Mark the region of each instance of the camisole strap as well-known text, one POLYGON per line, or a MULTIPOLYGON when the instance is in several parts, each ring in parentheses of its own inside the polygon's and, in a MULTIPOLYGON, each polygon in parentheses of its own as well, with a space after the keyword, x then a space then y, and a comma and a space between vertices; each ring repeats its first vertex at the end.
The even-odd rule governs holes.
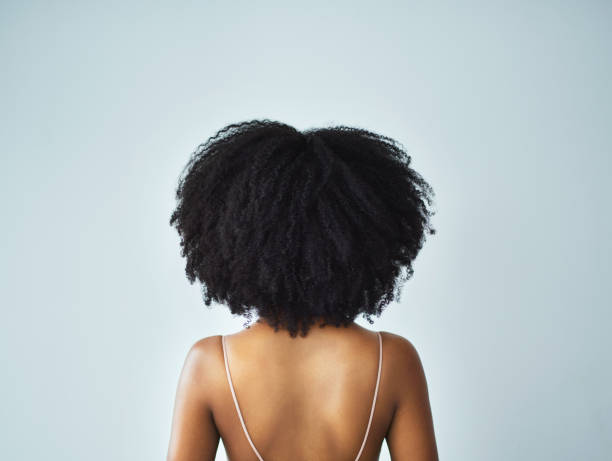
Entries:
POLYGON ((375 389, 371 409, 369 419, 363 441, 360 449, 356 457, 355 461, 358 461, 365 447, 372 421, 375 409, 376 403, 379 387, 382 365, 382 337, 379 331, 377 333, 379 341, 379 356, 378 369, 375 389))
POLYGON ((250 437, 248 432, 243 418, 240 409, 235 392, 232 381, 228 363, 227 348, 226 349, 225 335, 222 336, 222 341, 224 356, 225 367, 228 381, 237 413, 245 435, 251 447, 259 460, 260 461, 264 461, 254 445, 250 437))
MULTIPOLYGON (((264 461, 262 457, 257 450, 252 441, 247 430, 236 396, 229 368, 225 335, 222 335, 222 343, 226 373, 229 385, 237 413, 244 433, 251 447, 259 461, 264 461)), ((379 354, 378 369, 375 389, 371 409, 365 434, 359 451, 356 457, 355 461, 358 461, 365 447, 369 433, 375 409, 379 387, 382 367, 382 337, 380 332, 377 332, 379 343, 379 354)))

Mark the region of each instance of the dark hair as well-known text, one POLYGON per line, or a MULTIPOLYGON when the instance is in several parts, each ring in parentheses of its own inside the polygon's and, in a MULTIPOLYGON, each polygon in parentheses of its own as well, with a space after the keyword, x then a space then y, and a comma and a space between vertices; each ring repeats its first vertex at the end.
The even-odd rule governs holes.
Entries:
POLYGON ((394 139, 362 129, 340 126, 300 131, 286 124, 265 119, 229 124, 196 149, 181 174, 176 192, 177 206, 170 219, 181 237, 182 256, 186 257, 186 274, 189 282, 200 281, 205 305, 210 306, 211 300, 228 306, 232 314, 246 316, 248 325, 254 312, 276 330, 284 327, 294 338, 301 329, 303 337, 317 320, 323 320, 322 325, 348 326, 360 313, 372 324, 371 315, 379 316, 389 302, 399 298, 400 287, 413 275, 412 263, 423 245, 426 233, 435 234, 430 222, 433 190, 421 176, 409 166, 411 159, 394 139))

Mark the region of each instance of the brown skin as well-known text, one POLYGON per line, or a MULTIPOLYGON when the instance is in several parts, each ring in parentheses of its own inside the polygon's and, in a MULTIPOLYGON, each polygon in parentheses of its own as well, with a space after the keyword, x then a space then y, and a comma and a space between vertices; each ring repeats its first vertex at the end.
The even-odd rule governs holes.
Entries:
MULTIPOLYGON (((275 332, 266 322, 259 321, 251 327, 226 337, 229 365, 238 401, 251 439, 264 460, 323 461, 354 461, 361 445, 370 413, 378 366, 378 340, 375 332, 353 323, 347 327, 313 327, 306 337, 291 338, 285 330, 275 332)), ((257 461, 241 427, 226 376, 221 339, 218 335, 198 340, 188 352, 178 384, 167 461, 213 461, 222 437, 230 461, 257 461)), ((359 461, 372 461, 378 459, 382 442, 386 440, 393 461, 439 461, 425 375, 417 351, 406 338, 382 331, 383 357, 380 386, 370 433, 359 461)))

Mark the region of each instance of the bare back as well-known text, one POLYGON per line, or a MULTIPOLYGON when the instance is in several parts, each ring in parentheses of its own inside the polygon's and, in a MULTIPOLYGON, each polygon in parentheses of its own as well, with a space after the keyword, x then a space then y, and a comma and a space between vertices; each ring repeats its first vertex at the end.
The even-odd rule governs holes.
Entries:
MULTIPOLYGON (((217 439, 221 438, 230 461, 314 461, 354 461, 359 453, 359 461, 378 460, 382 442, 386 438, 394 460, 437 460, 428 399, 423 413, 423 395, 419 404, 423 428, 416 433, 429 434, 427 440, 412 442, 412 448, 406 445, 415 434, 402 434, 401 419, 409 409, 404 403, 405 386, 411 386, 409 373, 414 372, 415 358, 406 357, 407 340, 383 331, 380 336, 354 323, 347 327, 313 327, 306 337, 291 338, 286 331, 275 332, 267 324, 257 323, 250 328, 225 337, 215 336, 201 340, 199 358, 197 383, 206 389, 200 399, 205 402, 217 439), (374 402, 379 363, 381 363, 379 387, 374 402), (379 344, 382 344, 382 363, 380 359, 379 344), (420 451, 423 457, 414 458, 420 451), (399 426, 394 428, 394 418, 399 426), (233 397, 230 382, 235 392, 233 397)), ((194 455, 183 454, 174 427, 168 459, 175 461, 206 459, 193 448, 194 455)))

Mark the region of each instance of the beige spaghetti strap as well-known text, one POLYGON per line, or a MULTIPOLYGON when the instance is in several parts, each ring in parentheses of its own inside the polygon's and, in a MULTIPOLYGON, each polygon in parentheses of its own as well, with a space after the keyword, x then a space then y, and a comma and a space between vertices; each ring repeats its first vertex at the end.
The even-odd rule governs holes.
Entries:
POLYGON ((382 340, 381 333, 377 332, 378 337, 379 341, 379 359, 377 377, 375 389, 369 419, 363 441, 360 449, 356 457, 356 461, 358 461, 365 447, 365 446, 371 425, 374 413, 377 398, 379 387, 381 371, 382 363, 382 340))
POLYGON ((248 441, 257 457, 260 461, 264 461, 254 445, 250 437, 243 419, 236 396, 233 385, 230 372, 228 362, 227 351, 224 334, 222 337, 222 341, 224 356, 225 367, 228 381, 237 413, 241 423, 243 430, 248 441))
MULTIPOLYGON (((264 461, 251 439, 248 432, 243 418, 240 409, 235 392, 229 368, 226 343, 224 334, 222 337, 222 342, 225 367, 228 381, 237 413, 245 435, 250 445, 259 461, 264 461)), ((379 387, 382 367, 382 337, 380 332, 377 332, 379 343, 379 354, 378 369, 375 389, 371 409, 365 434, 359 451, 356 457, 355 461, 358 461, 364 449, 369 433, 375 409, 379 387)))

